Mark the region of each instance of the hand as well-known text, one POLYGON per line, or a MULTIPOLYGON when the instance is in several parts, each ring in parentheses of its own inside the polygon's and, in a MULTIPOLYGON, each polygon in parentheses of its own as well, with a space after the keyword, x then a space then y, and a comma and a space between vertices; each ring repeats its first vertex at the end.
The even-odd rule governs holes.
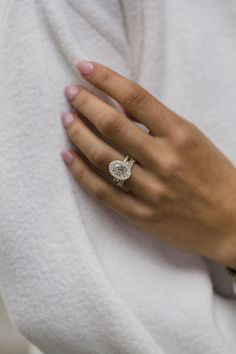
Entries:
POLYGON ((214 144, 193 124, 182 118, 165 106, 139 85, 123 77, 104 66, 94 62, 80 62, 77 67, 87 81, 120 103, 133 119, 139 121, 149 129, 148 133, 142 130, 126 116, 83 87, 73 86, 66 87, 65 92, 73 108, 81 113, 83 117, 76 113, 63 112, 62 119, 71 142, 87 157, 88 163, 74 150, 61 154, 76 180, 94 197, 113 210, 166 242, 179 249, 204 256, 229 266, 236 267, 236 170, 234 166, 214 144), (108 170, 109 163, 115 159, 123 160, 127 153, 137 161, 133 168, 131 177, 124 183, 131 192, 127 193, 114 185, 108 170), (88 126, 96 127, 96 132, 88 126))

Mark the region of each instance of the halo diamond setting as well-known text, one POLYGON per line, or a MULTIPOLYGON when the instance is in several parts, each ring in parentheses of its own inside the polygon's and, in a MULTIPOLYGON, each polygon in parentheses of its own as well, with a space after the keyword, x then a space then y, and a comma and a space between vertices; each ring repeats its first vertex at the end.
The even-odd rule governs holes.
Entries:
POLYGON ((109 171, 111 175, 115 178, 120 180, 124 180, 128 179, 131 175, 131 170, 130 166, 126 162, 119 160, 113 160, 109 165, 109 171))
POLYGON ((124 190, 128 192, 130 190, 125 186, 124 185, 124 181, 128 179, 131 176, 132 172, 132 168, 135 162, 136 162, 133 158, 128 155, 127 154, 123 161, 121 160, 115 160, 111 161, 108 167, 109 172, 113 178, 113 182, 119 187, 124 190))

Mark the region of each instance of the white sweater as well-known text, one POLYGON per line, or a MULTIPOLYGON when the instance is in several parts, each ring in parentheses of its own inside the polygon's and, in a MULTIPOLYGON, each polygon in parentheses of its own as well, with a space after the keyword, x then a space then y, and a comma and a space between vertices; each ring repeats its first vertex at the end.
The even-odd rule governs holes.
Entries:
POLYGON ((0 1, 2 5, 0 17, 0 147, 0 287, 11 317, 20 331, 45 354, 232 354, 236 352, 236 302, 233 298, 232 285, 223 267, 196 255, 182 252, 152 237, 95 201, 76 183, 61 159, 60 152, 71 146, 60 121, 60 112, 70 109, 63 92, 65 84, 84 82, 72 65, 80 59, 91 59, 102 63, 138 82, 172 109, 198 126, 235 163, 236 106, 235 102, 236 80, 236 8, 235 0, 172 0, 18 0, 0 1))

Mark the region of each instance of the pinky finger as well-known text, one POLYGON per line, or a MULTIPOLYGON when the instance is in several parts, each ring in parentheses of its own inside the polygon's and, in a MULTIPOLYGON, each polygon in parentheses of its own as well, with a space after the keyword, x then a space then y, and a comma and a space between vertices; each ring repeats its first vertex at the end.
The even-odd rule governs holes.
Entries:
POLYGON ((108 181, 104 179, 95 173, 81 157, 74 151, 70 151, 68 152, 63 152, 62 155, 63 160, 65 161, 71 172, 73 176, 80 185, 93 197, 99 201, 106 206, 114 210, 119 214, 136 223, 141 225, 151 215, 152 211, 150 207, 133 195, 123 191, 118 187, 114 186, 108 181))

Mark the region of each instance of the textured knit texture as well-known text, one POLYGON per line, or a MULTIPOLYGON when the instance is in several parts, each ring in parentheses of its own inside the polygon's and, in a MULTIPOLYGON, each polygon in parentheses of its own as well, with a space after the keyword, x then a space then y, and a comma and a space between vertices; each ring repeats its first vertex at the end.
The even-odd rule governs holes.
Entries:
POLYGON ((236 1, 208 0, 203 1, 189 0, 108 0, 17 0, 6 2, 1 14, 0 31, 0 107, 1 111, 0 128, 0 194, 0 281, 1 291, 12 319, 21 332, 45 354, 234 354, 236 323, 236 301, 222 290, 217 293, 208 265, 204 258, 178 250, 148 235, 90 197, 75 181, 61 159, 60 152, 71 146, 60 121, 60 113, 70 108, 62 93, 66 84, 79 82, 89 87, 74 68, 74 63, 81 59, 91 59, 102 63, 138 82, 172 109, 197 125, 236 164, 235 136, 236 128, 235 90, 236 86, 236 24, 236 1))

